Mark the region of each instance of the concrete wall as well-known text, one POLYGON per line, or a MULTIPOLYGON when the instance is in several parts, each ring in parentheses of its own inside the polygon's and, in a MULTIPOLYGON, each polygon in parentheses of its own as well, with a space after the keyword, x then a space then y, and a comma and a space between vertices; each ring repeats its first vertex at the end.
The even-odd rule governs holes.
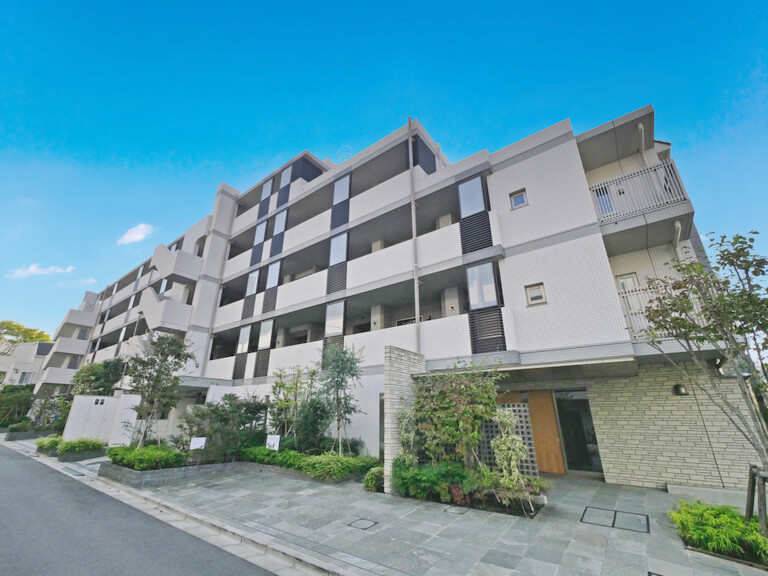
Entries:
POLYGON ((136 413, 133 409, 140 401, 140 396, 126 394, 112 397, 77 395, 74 399, 63 435, 64 440, 68 441, 86 437, 99 439, 105 442, 110 446, 119 445, 127 445, 131 443, 131 436, 130 431, 124 424, 131 426, 135 425, 136 419, 136 413))

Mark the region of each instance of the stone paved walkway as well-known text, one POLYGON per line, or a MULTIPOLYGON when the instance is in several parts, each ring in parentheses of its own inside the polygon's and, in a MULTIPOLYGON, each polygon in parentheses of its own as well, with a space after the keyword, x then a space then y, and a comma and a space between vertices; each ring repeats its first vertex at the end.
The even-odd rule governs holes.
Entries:
POLYGON ((291 549, 346 574, 439 575, 452 574, 562 576, 648 576, 649 572, 665 576, 742 576, 765 575, 763 571, 685 550, 666 514, 676 498, 660 490, 612 486, 596 480, 571 477, 559 479, 549 493, 550 504, 533 520, 364 492, 359 482, 330 486, 256 469, 238 474, 209 476, 202 479, 141 490, 142 495, 185 510, 194 510, 262 541, 271 542, 285 551, 291 549))

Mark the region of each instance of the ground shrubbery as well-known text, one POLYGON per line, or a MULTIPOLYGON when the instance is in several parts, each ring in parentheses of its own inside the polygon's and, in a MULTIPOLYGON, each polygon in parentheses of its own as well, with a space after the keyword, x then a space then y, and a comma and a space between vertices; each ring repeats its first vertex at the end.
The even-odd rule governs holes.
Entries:
POLYGON ((273 465, 289 469, 297 470, 314 479, 321 480, 336 480, 345 479, 355 475, 363 474, 372 467, 378 466, 378 459, 364 456, 341 456, 336 453, 328 453, 312 456, 291 450, 276 451, 263 447, 241 449, 241 459, 262 464, 273 465))
POLYGON ((45 437, 36 439, 36 443, 37 449, 44 452, 51 452, 56 451, 59 445, 62 441, 62 437, 58 435, 50 435, 45 437))
POLYGON ((382 466, 377 466, 370 469, 365 475, 363 483, 364 490, 372 492, 383 492, 384 488, 384 471, 382 466))
POLYGON ((104 442, 95 438, 79 438, 76 440, 71 440, 67 442, 60 442, 56 450, 60 454, 65 454, 68 452, 89 452, 104 449, 104 442))
POLYGON ((735 507, 707 505, 699 501, 680 501, 676 509, 668 513, 678 528, 678 532, 687 545, 711 552, 768 566, 768 539, 760 534, 757 518, 753 518, 748 523, 735 507))
POLYGON ((186 455, 170 447, 162 444, 152 444, 139 448, 131 446, 112 447, 107 449, 107 455, 114 464, 139 471, 172 468, 184 466, 186 462, 186 455))

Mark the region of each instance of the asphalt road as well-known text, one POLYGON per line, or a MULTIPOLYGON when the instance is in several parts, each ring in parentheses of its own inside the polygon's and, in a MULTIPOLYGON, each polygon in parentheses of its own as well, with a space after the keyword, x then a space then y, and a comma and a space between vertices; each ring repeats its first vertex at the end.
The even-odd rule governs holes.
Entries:
POLYGON ((141 512, 57 471, 0 446, 0 576, 109 576, 114 575, 169 576, 270 575, 271 573, 141 512))

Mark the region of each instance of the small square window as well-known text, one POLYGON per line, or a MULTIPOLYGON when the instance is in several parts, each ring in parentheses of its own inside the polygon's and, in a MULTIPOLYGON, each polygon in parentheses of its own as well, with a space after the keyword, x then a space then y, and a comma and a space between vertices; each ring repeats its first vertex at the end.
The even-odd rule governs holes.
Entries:
POLYGON ((526 292, 527 302, 529 306, 534 305, 543 304, 547 302, 544 288, 543 283, 539 283, 534 285, 526 286, 526 292))
POLYGON ((526 192, 524 189, 509 194, 511 209, 514 210, 528 205, 526 192))

